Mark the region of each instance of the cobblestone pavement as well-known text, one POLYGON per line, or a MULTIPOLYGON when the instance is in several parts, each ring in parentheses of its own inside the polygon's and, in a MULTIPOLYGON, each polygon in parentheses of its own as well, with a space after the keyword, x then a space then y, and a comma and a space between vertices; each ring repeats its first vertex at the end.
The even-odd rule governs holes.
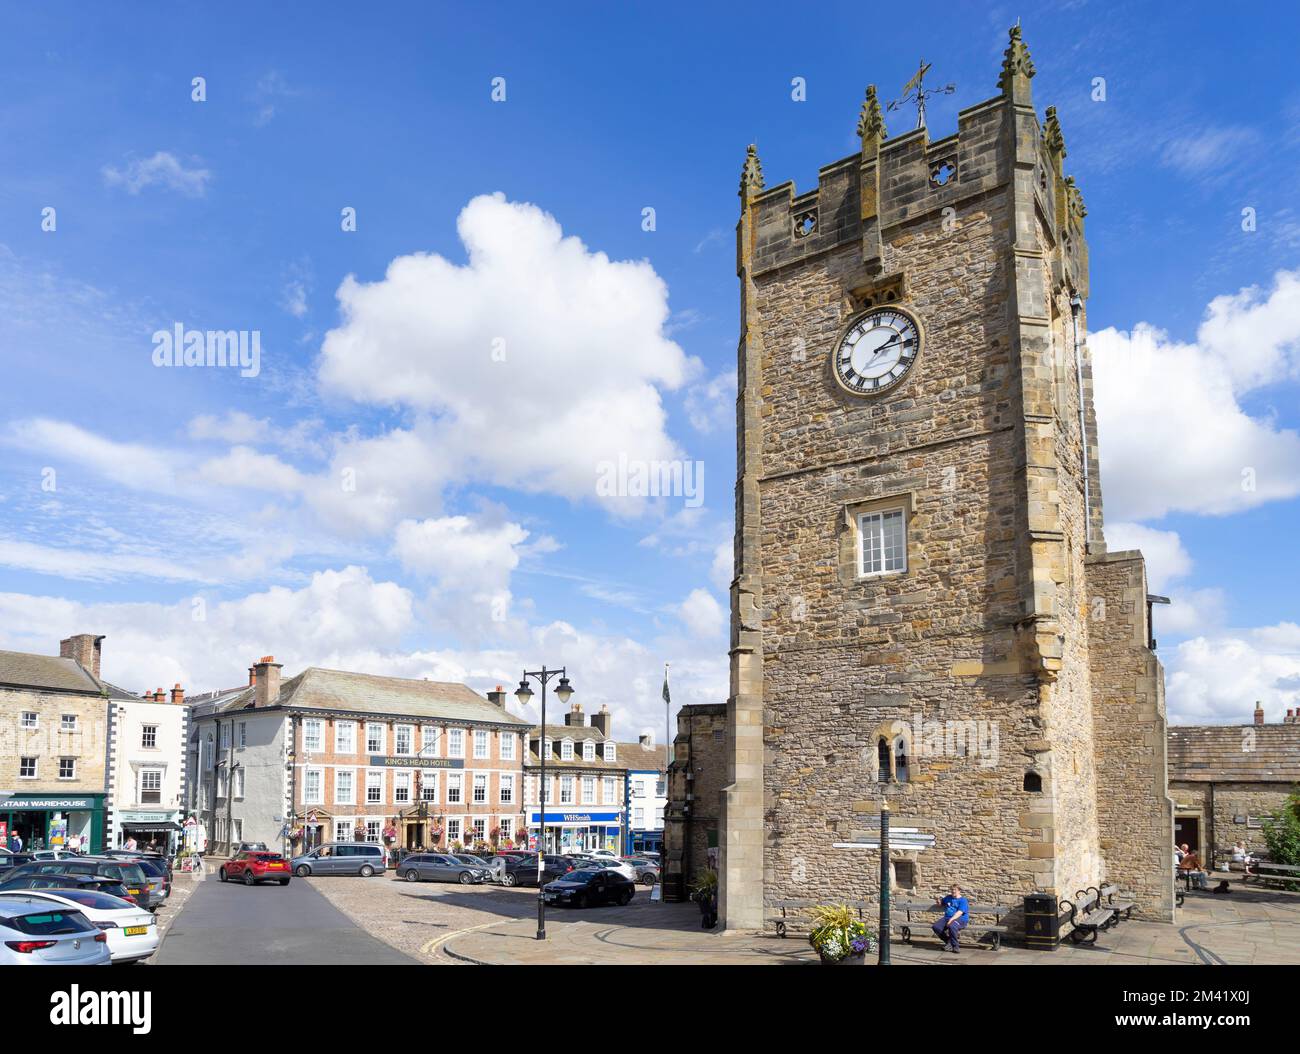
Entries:
POLYGON ((367 932, 420 962, 447 965, 461 962, 442 951, 446 941, 476 928, 519 919, 532 920, 530 932, 535 933, 537 894, 536 888, 506 888, 493 885, 463 886, 453 883, 407 883, 390 873, 368 879, 339 876, 295 879, 313 887, 367 932))

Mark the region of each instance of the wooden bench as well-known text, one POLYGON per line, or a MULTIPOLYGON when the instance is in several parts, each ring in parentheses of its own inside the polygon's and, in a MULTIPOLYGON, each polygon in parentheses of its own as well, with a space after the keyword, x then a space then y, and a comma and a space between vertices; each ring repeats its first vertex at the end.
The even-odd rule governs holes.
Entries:
POLYGON ((1099 902, 1102 906, 1107 907, 1114 911, 1125 920, 1131 919, 1131 913, 1136 904, 1132 894, 1122 892, 1117 884, 1105 884, 1095 890, 1099 896, 1099 902))
POLYGON ((1095 889, 1079 891, 1074 901, 1062 900, 1061 905, 1068 913, 1072 929, 1069 935, 1074 944, 1095 944, 1100 932, 1118 924, 1119 916, 1115 910, 1100 903, 1099 892, 1095 889))
MULTIPOLYGON (((779 910, 779 914, 768 916, 765 921, 774 925, 778 936, 784 938, 794 932, 802 936, 806 936, 811 933, 811 925, 804 925, 811 920, 805 917, 802 909, 812 908, 827 902, 809 899, 787 899, 775 901, 772 905, 779 910)), ((858 900, 839 900, 833 902, 855 908, 860 920, 864 919, 863 911, 873 902, 858 900)))
POLYGON ((1257 862, 1252 865, 1253 870, 1247 871, 1243 878, 1243 884, 1256 883, 1275 883, 1282 885, 1293 883, 1300 883, 1300 866, 1261 862, 1257 862))
MULTIPOLYGON (((1010 928, 1003 923, 1005 918, 1013 909, 1000 904, 983 905, 971 902, 969 922, 962 934, 974 943, 991 936, 991 950, 999 950, 1002 937, 1010 928), (981 921, 979 916, 992 916, 992 922, 981 921)), ((923 926, 928 931, 942 909, 933 901, 900 898, 891 900, 891 909, 902 910, 904 917, 900 918, 891 912, 891 930, 899 931, 905 943, 912 943, 914 930, 923 926), (931 916, 928 918, 914 918, 913 914, 931 916)))

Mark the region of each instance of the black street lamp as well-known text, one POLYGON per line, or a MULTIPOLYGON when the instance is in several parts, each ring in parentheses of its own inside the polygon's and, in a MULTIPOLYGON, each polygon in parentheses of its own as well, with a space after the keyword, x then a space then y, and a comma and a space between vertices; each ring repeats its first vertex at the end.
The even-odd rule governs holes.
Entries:
POLYGON ((533 694, 527 682, 530 677, 538 681, 542 688, 541 711, 541 733, 539 743, 540 768, 539 793, 538 890, 537 912, 538 916, 536 940, 546 940, 543 895, 544 860, 546 841, 546 816, 545 805, 546 783, 546 712, 547 682, 557 675, 561 678, 555 692, 562 705, 567 705, 574 691, 567 677, 565 669, 548 670, 544 667, 539 671, 525 671, 515 695, 521 706, 527 707, 533 694))

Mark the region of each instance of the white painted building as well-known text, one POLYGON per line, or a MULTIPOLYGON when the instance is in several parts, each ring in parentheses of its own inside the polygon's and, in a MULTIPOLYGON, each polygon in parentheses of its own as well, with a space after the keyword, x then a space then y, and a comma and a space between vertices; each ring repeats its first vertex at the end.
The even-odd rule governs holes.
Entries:
POLYGON ((651 734, 642 734, 636 744, 619 744, 619 750, 628 770, 628 821, 629 839, 628 852, 662 851, 665 809, 667 802, 667 789, 665 771, 665 752, 662 746, 656 747, 651 734))
POLYGON ((153 841, 169 849, 176 847, 185 803, 186 745, 189 729, 189 711, 179 684, 168 694, 161 689, 142 697, 110 698, 108 797, 105 842, 108 847, 120 848, 132 836, 140 846, 153 841))

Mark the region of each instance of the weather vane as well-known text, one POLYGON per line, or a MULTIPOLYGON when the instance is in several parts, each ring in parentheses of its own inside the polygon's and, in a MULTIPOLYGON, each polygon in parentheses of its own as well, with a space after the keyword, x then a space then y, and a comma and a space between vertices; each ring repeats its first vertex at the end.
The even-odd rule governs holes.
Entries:
POLYGON ((923 78, 932 66, 922 59, 917 72, 903 87, 903 95, 898 99, 890 102, 887 107, 888 113, 901 109, 906 103, 915 101, 918 115, 916 128, 921 129, 926 128, 926 101, 930 96, 952 94, 955 90, 955 84, 950 83, 941 88, 929 89, 924 87, 923 78))

